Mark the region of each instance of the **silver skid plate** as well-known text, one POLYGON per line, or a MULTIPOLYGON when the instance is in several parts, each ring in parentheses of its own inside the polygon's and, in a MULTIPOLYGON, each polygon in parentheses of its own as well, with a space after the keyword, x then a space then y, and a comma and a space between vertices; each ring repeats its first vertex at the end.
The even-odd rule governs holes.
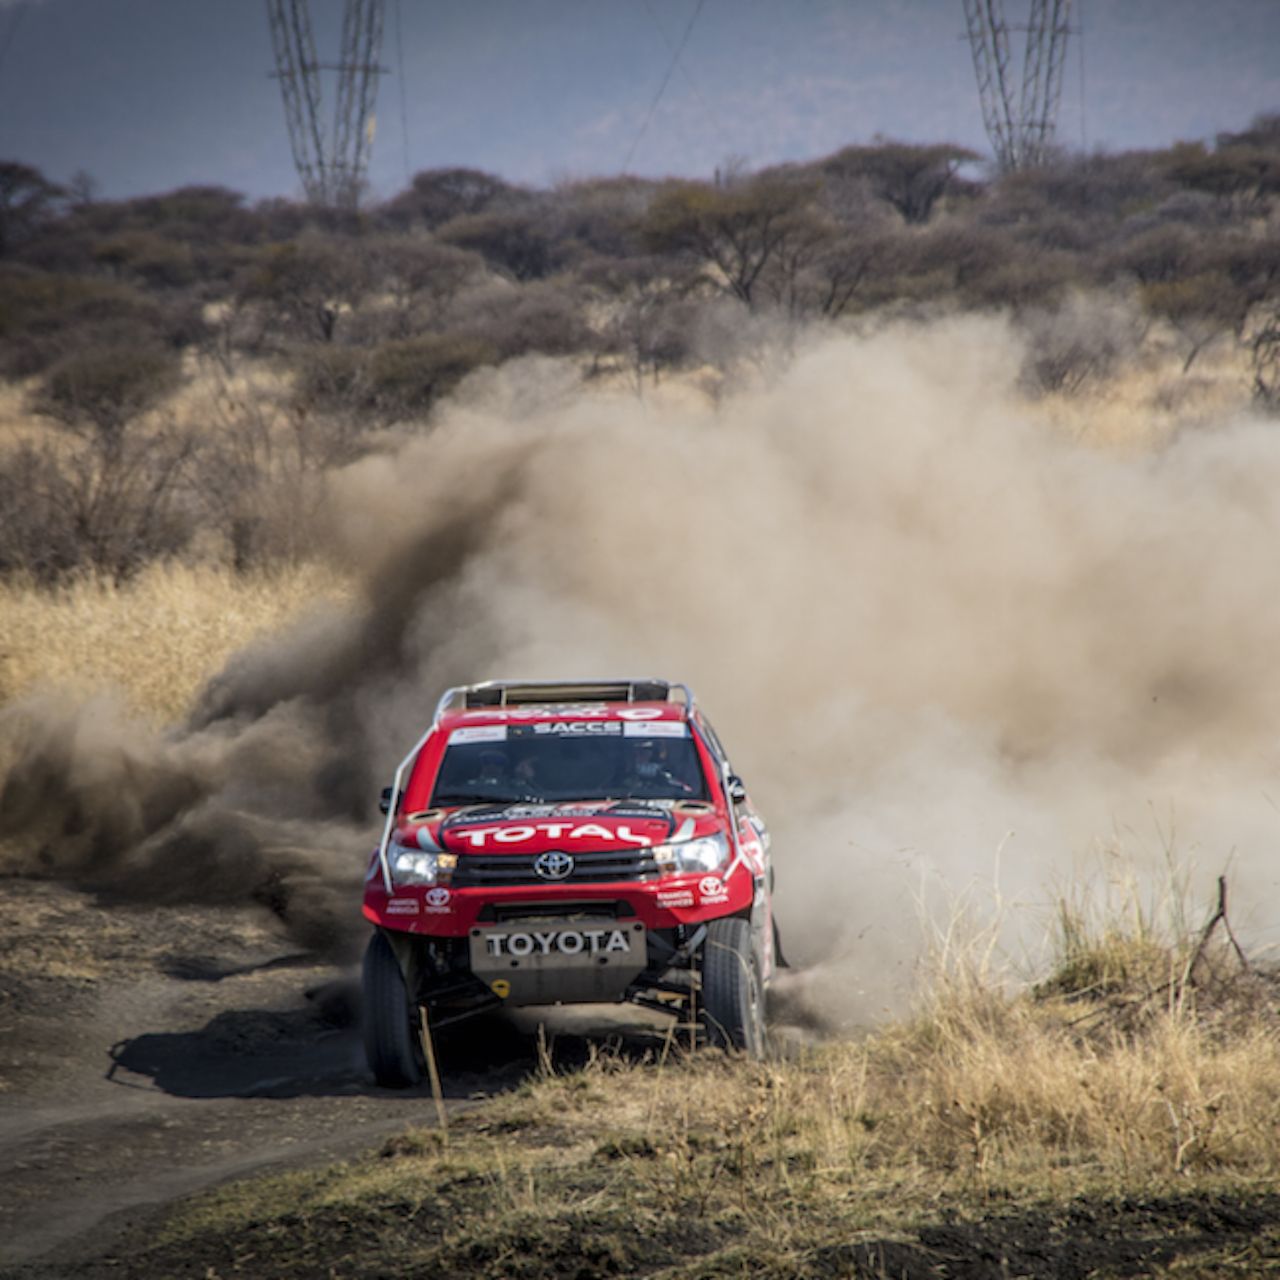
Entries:
POLYGON ((473 973, 511 1005, 617 1001, 647 965, 647 942, 644 926, 637 921, 599 920, 576 920, 570 923, 535 920, 472 928, 469 939, 470 962, 473 973))

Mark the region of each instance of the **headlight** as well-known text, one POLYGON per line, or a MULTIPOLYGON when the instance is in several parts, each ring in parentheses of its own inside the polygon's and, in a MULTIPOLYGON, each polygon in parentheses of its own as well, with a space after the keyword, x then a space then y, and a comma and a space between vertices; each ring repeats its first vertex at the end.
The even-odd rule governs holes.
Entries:
POLYGON ((661 871, 671 874, 685 872, 704 872, 715 871, 724 864, 728 857, 728 840, 722 832, 710 836, 678 843, 654 846, 653 855, 661 871))
POLYGON ((392 843, 387 851, 393 879, 401 884, 436 884, 439 875, 441 854, 424 851, 414 846, 392 843))

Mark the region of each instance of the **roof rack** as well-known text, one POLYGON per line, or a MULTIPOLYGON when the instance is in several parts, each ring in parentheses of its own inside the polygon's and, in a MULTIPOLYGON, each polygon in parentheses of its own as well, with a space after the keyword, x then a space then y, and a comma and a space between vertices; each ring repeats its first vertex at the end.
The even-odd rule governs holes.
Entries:
POLYGON ((686 716, 692 711, 696 699, 686 684, 648 678, 565 682, 491 681, 448 689, 439 700, 434 717, 436 721, 455 704, 468 708, 503 707, 516 705, 664 701, 671 700, 674 692, 682 695, 686 716))

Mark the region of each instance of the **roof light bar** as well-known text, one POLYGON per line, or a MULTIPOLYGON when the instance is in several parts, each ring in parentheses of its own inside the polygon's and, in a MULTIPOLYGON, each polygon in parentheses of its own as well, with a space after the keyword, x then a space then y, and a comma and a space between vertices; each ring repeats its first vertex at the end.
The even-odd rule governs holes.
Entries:
POLYGON ((499 707, 548 703, 667 701, 677 692, 683 697, 686 718, 695 705, 694 695, 687 685, 653 678, 563 682, 489 681, 471 685, 453 687, 445 691, 435 708, 435 722, 456 703, 468 708, 499 707))

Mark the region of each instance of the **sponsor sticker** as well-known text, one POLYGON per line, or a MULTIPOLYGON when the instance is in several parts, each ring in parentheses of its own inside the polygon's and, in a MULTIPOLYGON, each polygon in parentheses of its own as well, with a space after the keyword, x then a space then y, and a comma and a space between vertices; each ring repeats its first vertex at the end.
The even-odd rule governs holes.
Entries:
POLYGON ((420 904, 418 898, 390 898, 386 906, 385 915, 418 915, 420 910, 420 904))
POLYGON ((616 721, 593 719, 574 719, 557 721, 539 722, 529 725, 511 725, 510 736, 514 738, 531 737, 588 737, 615 736, 621 734, 623 726, 616 721))
POLYGON ((577 841, 586 840, 609 841, 614 840, 643 847, 652 844, 651 839, 645 833, 636 831, 628 824, 622 822, 611 828, 597 822, 577 823, 571 820, 559 821, 538 821, 509 826, 475 826, 452 831, 452 835, 458 840, 467 842, 472 849, 480 849, 490 844, 503 845, 519 845, 540 837, 555 840, 577 841))
POLYGON ((466 726, 454 729, 451 733, 449 739, 449 745, 483 742, 506 741, 508 734, 508 726, 504 724, 492 725, 466 726))
POLYGON ((724 882, 718 876, 710 875, 701 878, 698 885, 699 896, 703 904, 709 904, 727 901, 729 896, 724 882))
POLYGON ((623 732, 626 737, 654 738, 658 737, 675 738, 684 738, 689 736, 688 726, 682 722, 672 721, 651 721, 649 722, 631 722, 623 725, 623 732))
POLYGON ((690 908, 694 906, 694 897, 692 889, 676 890, 677 891, 658 892, 656 896, 657 906, 661 908, 690 908))

